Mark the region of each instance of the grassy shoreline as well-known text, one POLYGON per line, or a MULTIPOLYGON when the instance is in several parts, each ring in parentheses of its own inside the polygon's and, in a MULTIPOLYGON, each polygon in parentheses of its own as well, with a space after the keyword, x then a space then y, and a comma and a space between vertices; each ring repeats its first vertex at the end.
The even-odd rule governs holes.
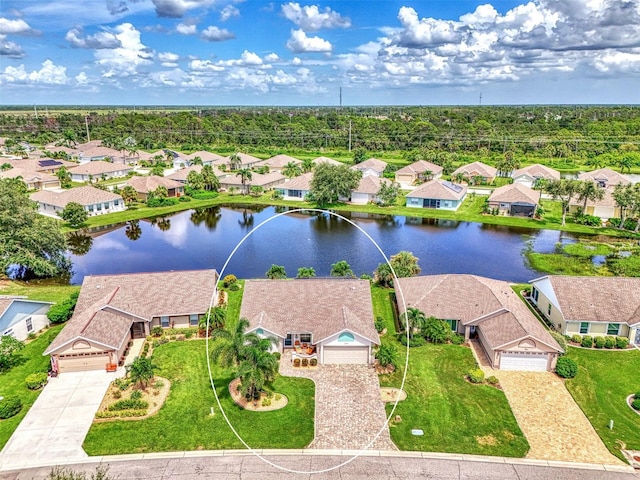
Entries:
MULTIPOLYGON (((443 210, 410 208, 399 204, 391 207, 381 207, 374 205, 357 205, 342 203, 327 205, 326 209, 349 212, 356 212, 383 215, 392 215, 430 219, 437 219, 534 229, 542 229, 559 230, 577 234, 596 235, 623 238, 640 238, 640 234, 606 227, 593 227, 575 224, 568 217, 566 225, 562 226, 559 203, 547 200, 542 202, 547 214, 540 220, 516 217, 487 215, 481 213, 484 196, 469 195, 461 207, 456 212, 443 210)), ((127 221, 166 216, 186 210, 228 205, 256 205, 298 208, 321 208, 313 203, 302 201, 294 201, 274 200, 269 193, 258 197, 246 195, 233 195, 223 193, 212 199, 183 202, 171 206, 150 208, 142 205, 137 205, 124 211, 90 217, 81 228, 73 228, 67 223, 62 224, 63 231, 68 232, 122 223, 127 221)), ((398 201, 404 203, 404 196, 398 201)))

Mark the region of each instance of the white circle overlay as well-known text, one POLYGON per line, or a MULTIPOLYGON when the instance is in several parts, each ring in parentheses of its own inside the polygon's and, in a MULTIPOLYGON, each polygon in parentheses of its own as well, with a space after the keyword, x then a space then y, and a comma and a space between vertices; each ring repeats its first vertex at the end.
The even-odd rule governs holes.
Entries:
MULTIPOLYGON (((351 220, 337 213, 328 210, 315 208, 297 208, 276 214, 264 220, 245 235, 234 248, 229 255, 218 275, 218 279, 224 278, 224 273, 229 263, 239 248, 253 233, 272 220, 293 213, 316 212, 330 215, 344 220, 356 228, 370 240, 385 260, 391 270, 394 280, 394 285, 399 292, 402 302, 407 342, 404 370, 400 389, 404 390, 409 360, 409 327, 406 302, 395 271, 388 258, 375 240, 358 225, 351 220)), ((239 441, 254 455, 273 467, 293 474, 318 474, 332 471, 350 463, 366 452, 388 426, 390 420, 396 409, 399 399, 397 398, 383 426, 366 446, 357 453, 340 464, 319 470, 304 471, 291 469, 277 464, 266 458, 259 452, 246 443, 231 423, 222 406, 217 393, 212 371, 209 347, 209 336, 206 336, 206 349, 207 365, 210 382, 218 407, 227 424, 239 441)), ((207 318, 206 329, 209 330, 210 314, 212 308, 218 297, 218 286, 216 281, 211 298, 207 318)))

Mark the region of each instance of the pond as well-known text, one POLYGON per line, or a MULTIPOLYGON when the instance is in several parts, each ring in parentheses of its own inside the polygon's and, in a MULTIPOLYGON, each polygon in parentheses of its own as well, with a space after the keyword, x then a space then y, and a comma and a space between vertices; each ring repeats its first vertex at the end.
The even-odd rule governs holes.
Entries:
MULTIPOLYGON (((187 211, 163 218, 134 221, 102 228, 89 234, 75 233, 71 235, 73 270, 72 283, 79 284, 85 275, 210 268, 220 269, 240 240, 257 225, 283 211, 283 207, 257 207, 236 205, 187 211)), ((530 246, 537 252, 553 252, 557 242, 576 241, 572 235, 558 231, 529 229, 445 220, 342 212, 376 241, 388 257, 404 249, 417 256, 423 274, 468 273, 517 282, 525 282, 541 274, 527 266, 523 251, 530 246)), ((356 275, 371 274, 384 259, 368 238, 347 221, 325 213, 289 213, 268 222, 245 240, 229 264, 224 274, 232 273, 241 278, 263 278, 272 264, 285 266, 288 277, 295 277, 299 267, 314 267, 317 276, 328 276, 333 263, 346 259, 356 275)))

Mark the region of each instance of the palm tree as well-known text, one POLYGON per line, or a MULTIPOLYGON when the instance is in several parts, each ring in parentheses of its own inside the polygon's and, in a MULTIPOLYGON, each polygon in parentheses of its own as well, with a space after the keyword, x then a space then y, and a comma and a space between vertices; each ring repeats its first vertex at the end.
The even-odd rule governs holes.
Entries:
POLYGON ((220 182, 218 178, 215 174, 211 165, 203 165, 201 172, 204 182, 204 186, 205 190, 212 191, 218 191, 220 187, 220 182))
POLYGON ((120 195, 121 195, 126 205, 129 205, 133 203, 137 198, 137 193, 135 189, 131 186, 129 185, 125 185, 120 191, 120 195))
POLYGON ((628 155, 625 155, 617 160, 617 164, 620 169, 621 173, 624 173, 625 171, 630 172, 634 162, 632 157, 628 155))
POLYGON ((314 164, 313 160, 309 158, 302 160, 301 168, 303 173, 307 173, 313 170, 314 164))
POLYGON ((591 181, 584 181, 579 184, 578 191, 578 201, 583 201, 582 212, 585 213, 588 200, 596 202, 594 201, 602 200, 604 196, 604 189, 598 186, 595 182, 591 181))
POLYGON ((466 176, 464 173, 460 172, 459 172, 454 175, 453 174, 452 180, 456 183, 461 183, 466 180, 466 176))
POLYGON ((211 350, 211 355, 214 362, 219 363, 224 367, 237 367, 245 358, 245 349, 247 344, 256 343, 261 339, 254 333, 246 333, 246 329, 250 326, 247 318, 240 318, 237 322, 225 325, 225 328, 213 331, 212 338, 217 340, 214 344, 211 350))
POLYGON ((302 172, 300 165, 295 162, 291 161, 286 164, 282 171, 282 172, 287 178, 291 178, 300 175, 302 172))
POLYGON ((390 262, 398 278, 415 276, 419 274, 421 270, 418 263, 419 259, 410 252, 406 251, 402 251, 390 257, 390 262))
POLYGON ((331 269, 330 274, 331 276, 340 277, 355 278, 354 272, 353 272, 349 263, 344 260, 342 260, 331 265, 331 269))
POLYGON ((412 338, 414 333, 419 331, 425 326, 427 319, 426 315, 421 311, 414 307, 409 307, 406 312, 403 316, 403 320, 408 323, 409 333, 409 338, 412 338))
POLYGON ((142 230, 140 227, 139 220, 131 220, 126 222, 125 234, 129 240, 134 241, 138 240, 141 236, 142 230))
POLYGON ((153 378, 154 374, 154 370, 158 368, 152 363, 150 358, 142 357, 136 357, 133 362, 125 367, 127 374, 132 382, 139 385, 143 389, 145 389, 153 378))
POLYGON ((236 176, 240 176, 242 185, 243 187, 243 192, 246 196, 247 193, 246 184, 246 182, 251 180, 252 178, 252 174, 251 170, 247 168, 244 168, 237 171, 236 176))
POLYGON ((201 318, 198 326, 200 331, 203 332, 207 329, 207 323, 209 324, 209 328, 205 335, 209 336, 213 330, 223 329, 225 325, 226 315, 226 310, 222 307, 217 306, 209 309, 206 315, 201 318))
POLYGON ((275 378, 278 368, 278 361, 274 355, 268 351, 273 343, 277 343, 276 338, 270 337, 261 339, 256 342, 251 342, 245 346, 245 357, 241 362, 237 370, 237 377, 239 377, 241 382, 240 392, 247 398, 256 400, 260 397, 260 393, 266 383, 271 381, 275 378))
POLYGON ((242 160, 239 154, 240 153, 234 153, 229 156, 229 162, 230 170, 238 170, 242 163, 242 160))

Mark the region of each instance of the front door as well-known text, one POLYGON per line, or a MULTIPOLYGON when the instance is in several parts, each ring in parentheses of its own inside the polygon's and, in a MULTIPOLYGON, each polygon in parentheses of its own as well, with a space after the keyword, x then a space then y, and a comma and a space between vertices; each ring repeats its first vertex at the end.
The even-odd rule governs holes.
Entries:
POLYGON ((144 338, 146 337, 145 332, 144 323, 140 322, 134 322, 132 325, 132 331, 131 329, 132 338, 136 339, 139 338, 144 338))
POLYGON ((636 331, 635 339, 635 343, 636 345, 640 345, 640 329, 639 327, 636 331))

